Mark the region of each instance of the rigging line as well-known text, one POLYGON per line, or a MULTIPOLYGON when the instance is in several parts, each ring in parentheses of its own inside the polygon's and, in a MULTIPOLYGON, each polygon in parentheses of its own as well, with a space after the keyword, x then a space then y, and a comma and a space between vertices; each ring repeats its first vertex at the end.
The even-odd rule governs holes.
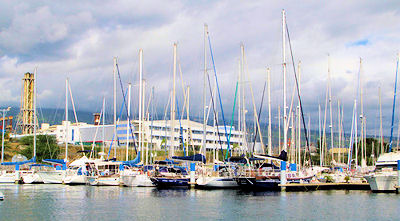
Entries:
POLYGON ((53 121, 52 119, 51 123, 56 124, 56 118, 58 110, 60 107, 62 98, 61 100, 60 98, 58 99, 59 101, 57 105, 57 107, 53 116, 53 121))
MULTIPOLYGON (((48 138, 47 134, 44 134, 44 135, 46 139, 47 146, 50 154, 50 158, 53 158, 53 154, 56 152, 52 153, 49 142, 49 138, 48 138)), ((42 108, 39 103, 40 102, 37 102, 39 105, 38 104, 40 113, 41 114, 42 122, 44 122, 45 118, 44 120, 44 115, 42 109, 42 108)))
POLYGON ((398 69, 399 61, 400 57, 397 61, 396 68, 396 75, 395 80, 394 95, 393 104, 392 113, 391 130, 391 134, 389 144, 389 153, 391 152, 392 148, 392 144, 393 132, 394 124, 395 108, 396 95, 397 89, 397 83, 398 69))
POLYGON ((300 105, 300 107, 304 132, 304 134, 306 141, 307 148, 309 155, 310 165, 312 169, 312 160, 310 150, 310 144, 308 138, 307 130, 304 117, 303 108, 300 94, 297 76, 296 71, 292 49, 290 37, 287 22, 286 24, 286 29, 288 38, 289 46, 291 54, 292 65, 293 67, 296 85, 297 92, 300 105))
POLYGON ((177 110, 179 122, 180 128, 180 140, 183 146, 184 156, 186 156, 186 148, 183 138, 183 131, 181 122, 181 118, 179 110, 179 106, 178 99, 176 99, 177 110))
POLYGON ((348 162, 348 168, 351 169, 352 152, 353 147, 354 143, 354 137, 358 135, 354 135, 354 131, 355 123, 354 124, 355 118, 357 121, 355 114, 356 116, 355 110, 356 112, 356 103, 354 103, 353 108, 352 119, 351 130, 349 144, 348 162))
MULTIPOLYGON (((236 107, 237 94, 238 88, 238 82, 237 80, 236 85, 235 93, 234 102, 231 121, 230 127, 230 130, 228 139, 228 143, 230 143, 230 141, 232 130, 234 118, 234 115, 236 107)), ((227 159, 230 151, 229 148, 226 153, 226 155, 225 159, 227 159)))
MULTIPOLYGON (((118 63, 116 63, 116 66, 119 79, 122 92, 123 96, 123 107, 124 105, 127 113, 128 111, 126 100, 126 95, 127 91, 125 94, 120 74, 118 63)), ((134 149, 136 154, 137 154, 136 141, 132 126, 130 122, 127 122, 127 125, 129 125, 129 129, 131 130, 131 134, 134 142, 133 143, 134 149)), ((121 113, 120 116, 122 114, 122 110, 121 109, 121 113)))
POLYGON ((168 140, 167 133, 167 112, 169 111, 167 111, 170 105, 172 93, 170 92, 169 94, 168 101, 164 109, 164 118, 163 120, 165 121, 164 132, 164 144, 165 154, 167 154, 167 144, 168 140))
POLYGON ((207 71, 207 76, 209 87, 210 92, 211 96, 211 101, 212 105, 211 105, 213 110, 215 122, 217 129, 218 139, 220 146, 221 155, 223 156, 223 151, 221 137, 219 131, 218 120, 218 116, 217 116, 214 104, 214 100, 212 91, 211 87, 210 78, 208 73, 207 71))
POLYGON ((351 119, 354 121, 354 129, 352 124, 351 133, 352 135, 354 131, 354 136, 351 141, 351 146, 349 146, 349 161, 348 159, 349 170, 351 167, 351 163, 353 151, 353 145, 355 148, 356 153, 355 155, 357 159, 355 162, 357 168, 358 162, 358 149, 357 144, 358 146, 358 139, 357 141, 358 136, 357 125, 357 99, 360 95, 360 89, 359 91, 360 84, 360 80, 359 82, 361 71, 361 65, 360 68, 358 72, 357 83, 357 87, 356 87, 354 103, 353 110, 353 116, 351 116, 355 119, 351 119))
MULTIPOLYGON (((93 151, 94 151, 95 143, 97 139, 98 130, 100 126, 99 127, 101 120, 102 120, 103 110, 103 106, 100 113, 99 124, 99 125, 97 125, 94 138, 93 141, 91 151, 89 157, 89 159, 91 159, 93 151)), ((104 126, 102 129, 104 130, 104 126)))
MULTIPOLYGON (((78 128, 80 128, 78 124, 79 123, 76 112, 74 101, 71 88, 69 81, 68 82, 68 87, 71 99, 72 107, 73 107, 73 111, 76 123, 77 123, 78 128)), ((80 145, 83 152, 84 148, 82 140, 81 133, 79 133, 80 145)), ((85 155, 85 153, 81 153, 84 155, 85 155)))
MULTIPOLYGON (((111 152, 111 151, 114 140, 115 137, 116 139, 115 138, 116 142, 120 142, 118 140, 118 136, 117 134, 113 134, 113 136, 112 141, 111 141, 109 150, 107 158, 108 160, 111 152)), ((119 124, 119 120, 121 117, 123 110, 125 99, 124 99, 123 104, 122 104, 118 118, 118 122, 119 124)), ((127 95, 128 91, 127 90, 124 97, 127 95)))
POLYGON ((217 75, 215 63, 214 59, 213 52, 211 44, 210 35, 208 35, 208 39, 210 51, 211 59, 212 59, 213 67, 215 78, 217 88, 218 92, 220 106, 221 108, 221 112, 224 125, 225 132, 225 136, 227 140, 227 148, 230 149, 230 144, 228 139, 228 135, 225 120, 224 113, 223 109, 221 96, 219 88, 218 80, 217 75))
MULTIPOLYGON (((258 115, 258 119, 260 119, 260 116, 262 111, 263 103, 265 93, 266 85, 266 81, 264 84, 262 96, 261 102, 261 106, 260 106, 258 115)), ((258 127, 256 127, 256 129, 254 139, 252 151, 254 156, 255 147, 255 143, 257 138, 258 131, 258 127)), ((262 147, 263 149, 265 148, 263 147, 262 147)), ((261 137, 260 139, 262 139, 261 137)))

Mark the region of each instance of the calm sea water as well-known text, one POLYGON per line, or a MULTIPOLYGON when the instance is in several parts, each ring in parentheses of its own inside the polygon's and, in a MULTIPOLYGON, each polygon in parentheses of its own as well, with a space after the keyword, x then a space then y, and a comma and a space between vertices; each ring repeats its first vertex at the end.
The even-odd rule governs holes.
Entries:
POLYGON ((0 202, 0 220, 129 220, 279 220, 400 220, 400 195, 392 194, 374 194, 367 191, 335 191, 293 192, 282 193, 274 192, 245 192, 238 190, 160 190, 152 188, 104 187, 54 185, 11 185, 0 185, 0 191, 4 193, 6 199, 0 202))

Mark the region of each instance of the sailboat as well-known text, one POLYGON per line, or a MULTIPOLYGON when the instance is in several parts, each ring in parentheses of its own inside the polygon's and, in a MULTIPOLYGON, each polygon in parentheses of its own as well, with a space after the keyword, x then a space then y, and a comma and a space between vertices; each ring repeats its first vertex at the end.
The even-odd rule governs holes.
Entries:
MULTIPOLYGON (((143 71, 143 51, 141 48, 139 51, 139 143, 139 150, 136 158, 132 161, 128 161, 128 148, 127 151, 127 160, 122 163, 128 167, 121 173, 121 184, 125 186, 138 187, 153 187, 155 186, 150 179, 150 171, 154 168, 151 166, 134 167, 140 163, 143 142, 142 141, 143 136, 142 135, 142 126, 144 102, 143 71)), ((127 125, 129 125, 127 128, 127 148, 129 143, 129 136, 128 132, 130 129, 130 86, 129 84, 128 93, 128 114, 127 125)), ((146 158, 147 160, 147 153, 146 158)))
MULTIPOLYGON (((214 163, 210 165, 203 165, 198 175, 196 182, 196 188, 207 189, 234 188, 240 187, 239 186, 235 179, 235 172, 237 165, 235 161, 231 161, 232 157, 228 159, 229 154, 230 150, 228 144, 228 148, 225 162, 220 162, 214 158, 214 163), (210 168, 211 165, 211 171, 209 170, 210 168)), ((204 31, 204 82, 208 78, 207 67, 207 44, 210 44, 210 51, 212 57, 211 41, 209 41, 208 28, 205 24, 204 31)), ((240 91, 239 87, 241 79, 241 75, 243 64, 243 59, 241 64, 239 62, 239 77, 236 86, 232 117, 230 127, 232 130, 232 126, 236 103, 238 90, 240 91)), ((206 125, 207 119, 204 115, 204 119, 203 150, 205 155, 206 146, 206 125)), ((210 94, 211 98, 211 104, 214 110, 214 101, 213 94, 214 93, 210 94)), ((226 134, 227 138, 227 143, 229 143, 230 135, 226 134)), ((214 122, 216 122, 217 115, 214 112, 214 122)), ((205 112, 205 102, 206 100, 204 96, 204 114, 205 112)), ((215 65, 216 64, 212 63, 214 67, 214 73, 216 76, 215 69, 215 65)), ((203 90, 206 91, 206 83, 203 90)), ((239 100, 241 99, 239 95, 239 100)), ((202 95, 205 96, 205 93, 202 95)), ((216 84, 218 83, 216 80, 216 84)), ((240 111, 240 104, 239 109, 240 111)), ((240 122, 240 115, 239 120, 240 122)), ((219 94, 219 88, 218 91, 219 94)), ((222 104, 221 107, 222 110, 222 104)))
POLYGON ((370 185, 371 190, 374 192, 392 192, 397 191, 395 187, 398 183, 398 175, 397 171, 398 166, 398 162, 400 159, 400 152, 392 152, 393 131, 394 125, 395 107, 397 88, 398 69, 399 69, 400 54, 398 54, 396 69, 395 83, 394 90, 393 107, 392 111, 391 132, 389 147, 389 152, 381 154, 378 158, 376 164, 375 171, 364 177, 370 185))
MULTIPOLYGON (((100 159, 96 159, 91 158, 91 154, 88 159, 88 157, 84 155, 84 156, 69 163, 68 167, 65 172, 65 177, 64 175, 63 182, 64 184, 73 185, 85 185, 87 181, 86 179, 86 175, 88 175, 87 168, 87 164, 92 162, 93 163, 104 161, 104 146, 103 147, 103 150, 97 155, 100 155, 100 159)), ((100 120, 103 120, 103 144, 104 145, 104 128, 105 104, 105 99, 103 99, 103 105, 100 117, 100 120)), ((92 139, 95 141, 97 137, 98 126, 96 129, 95 137, 92 139)), ((67 145, 68 145, 66 141, 66 151, 68 151, 67 145)), ((94 143, 93 141, 92 152, 94 148, 94 143)))
MULTIPOLYGON (((115 161, 116 154, 116 150, 114 147, 114 159, 109 159, 105 160, 103 159, 86 162, 82 168, 85 176, 85 182, 93 186, 116 186, 120 185, 120 171, 123 167, 121 162, 115 161)), ((116 84, 117 80, 118 66, 116 57, 114 57, 113 62, 113 72, 114 94, 113 92, 114 98, 114 137, 118 140, 117 131, 117 125, 116 104, 117 100, 116 99, 116 90, 117 86, 116 84)), ((108 159, 111 152, 112 146, 112 142, 109 150, 108 159)))
POLYGON ((66 164, 68 160, 68 128, 69 124, 68 119, 68 94, 69 82, 67 77, 66 81, 65 90, 65 158, 64 160, 56 159, 47 159, 43 160, 43 162, 53 164, 58 164, 62 166, 62 167, 58 166, 57 165, 55 169, 47 171, 39 171, 38 173, 39 175, 42 179, 45 184, 62 184, 65 177, 66 164))

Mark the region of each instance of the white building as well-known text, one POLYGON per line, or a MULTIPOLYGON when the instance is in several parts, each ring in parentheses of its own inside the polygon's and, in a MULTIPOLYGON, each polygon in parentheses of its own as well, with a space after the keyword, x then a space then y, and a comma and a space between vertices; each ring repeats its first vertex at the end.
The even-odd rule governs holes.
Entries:
MULTIPOLYGON (((58 142, 65 143, 65 134, 66 126, 68 123, 68 135, 67 139, 68 143, 78 144, 81 142, 87 143, 104 141, 108 143, 114 139, 114 125, 95 125, 84 123, 72 123, 63 121, 62 125, 54 125, 42 124, 41 132, 44 134, 51 134, 55 135, 58 142), (104 140, 103 137, 103 129, 104 131, 104 140)), ((170 148, 172 144, 171 140, 170 121, 158 120, 152 121, 142 121, 142 127, 143 135, 142 142, 143 146, 152 143, 154 148, 161 149, 165 147, 170 148)), ((189 120, 182 120, 179 124, 179 120, 175 120, 175 131, 173 144, 176 149, 181 146, 180 138, 182 133, 183 142, 190 147, 198 147, 202 146, 203 138, 203 124, 189 120)), ((227 149, 227 138, 224 126, 215 127, 206 125, 206 149, 210 150, 217 149, 227 149)), ((118 143, 125 147, 128 137, 132 147, 134 141, 138 145, 139 129, 139 120, 131 120, 131 130, 127 128, 127 121, 118 122, 117 131, 118 143), (134 132, 135 140, 132 136, 132 129, 134 132)), ((234 129, 234 126, 230 132, 230 126, 226 126, 227 135, 231 134, 230 139, 230 144, 231 148, 236 147, 243 148, 243 133, 234 129)))
MULTIPOLYGON (((170 129, 171 122, 163 120, 157 120, 153 121, 142 121, 143 141, 141 141, 145 144, 153 143, 155 148, 160 149, 166 145, 171 148, 171 133, 170 129)), ((181 143, 180 138, 182 133, 183 141, 186 145, 199 147, 202 146, 203 136, 203 124, 189 120, 182 120, 179 124, 179 120, 175 120, 175 131, 173 144, 175 148, 179 147, 181 143)), ((215 127, 206 125, 206 149, 210 150, 213 149, 218 149, 222 147, 222 149, 227 149, 227 139, 224 126, 215 127)), ((231 132, 229 125, 227 127, 227 134, 231 133, 230 140, 231 149, 234 146, 242 148, 243 137, 242 132, 235 130, 233 126, 231 132)), ((127 137, 127 126, 126 121, 118 125, 118 136, 121 143, 126 143, 127 137)), ((139 134, 138 130, 139 124, 138 120, 133 120, 131 126, 135 133, 134 132, 137 143, 139 134)), ((133 142, 131 130, 128 130, 129 136, 129 141, 133 142)))
POLYGON ((66 139, 65 137, 66 135, 65 130, 66 132, 66 125, 68 129, 67 138, 67 142, 73 144, 79 144, 80 142, 89 143, 94 141, 97 142, 101 142, 103 141, 108 142, 112 141, 114 128, 113 125, 98 125, 98 126, 90 124, 84 123, 72 123, 69 121, 63 121, 61 125, 54 125, 50 126, 49 124, 42 124, 40 132, 43 134, 55 135, 58 143, 64 143, 66 139), (104 134, 102 133, 104 129, 104 134))

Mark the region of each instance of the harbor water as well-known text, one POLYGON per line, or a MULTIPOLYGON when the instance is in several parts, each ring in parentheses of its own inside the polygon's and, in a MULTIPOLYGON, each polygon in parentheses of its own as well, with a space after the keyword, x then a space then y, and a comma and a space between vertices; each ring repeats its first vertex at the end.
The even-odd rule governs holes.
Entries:
POLYGON ((369 191, 325 191, 303 192, 246 192, 239 190, 160 190, 154 188, 103 187, 81 186, 53 185, 42 184, 38 185, 11 185, 0 185, 0 191, 4 193, 6 199, 0 202, 0 220, 129 220, 279 220, 398 220, 400 216, 400 196, 395 194, 376 194, 369 191))

